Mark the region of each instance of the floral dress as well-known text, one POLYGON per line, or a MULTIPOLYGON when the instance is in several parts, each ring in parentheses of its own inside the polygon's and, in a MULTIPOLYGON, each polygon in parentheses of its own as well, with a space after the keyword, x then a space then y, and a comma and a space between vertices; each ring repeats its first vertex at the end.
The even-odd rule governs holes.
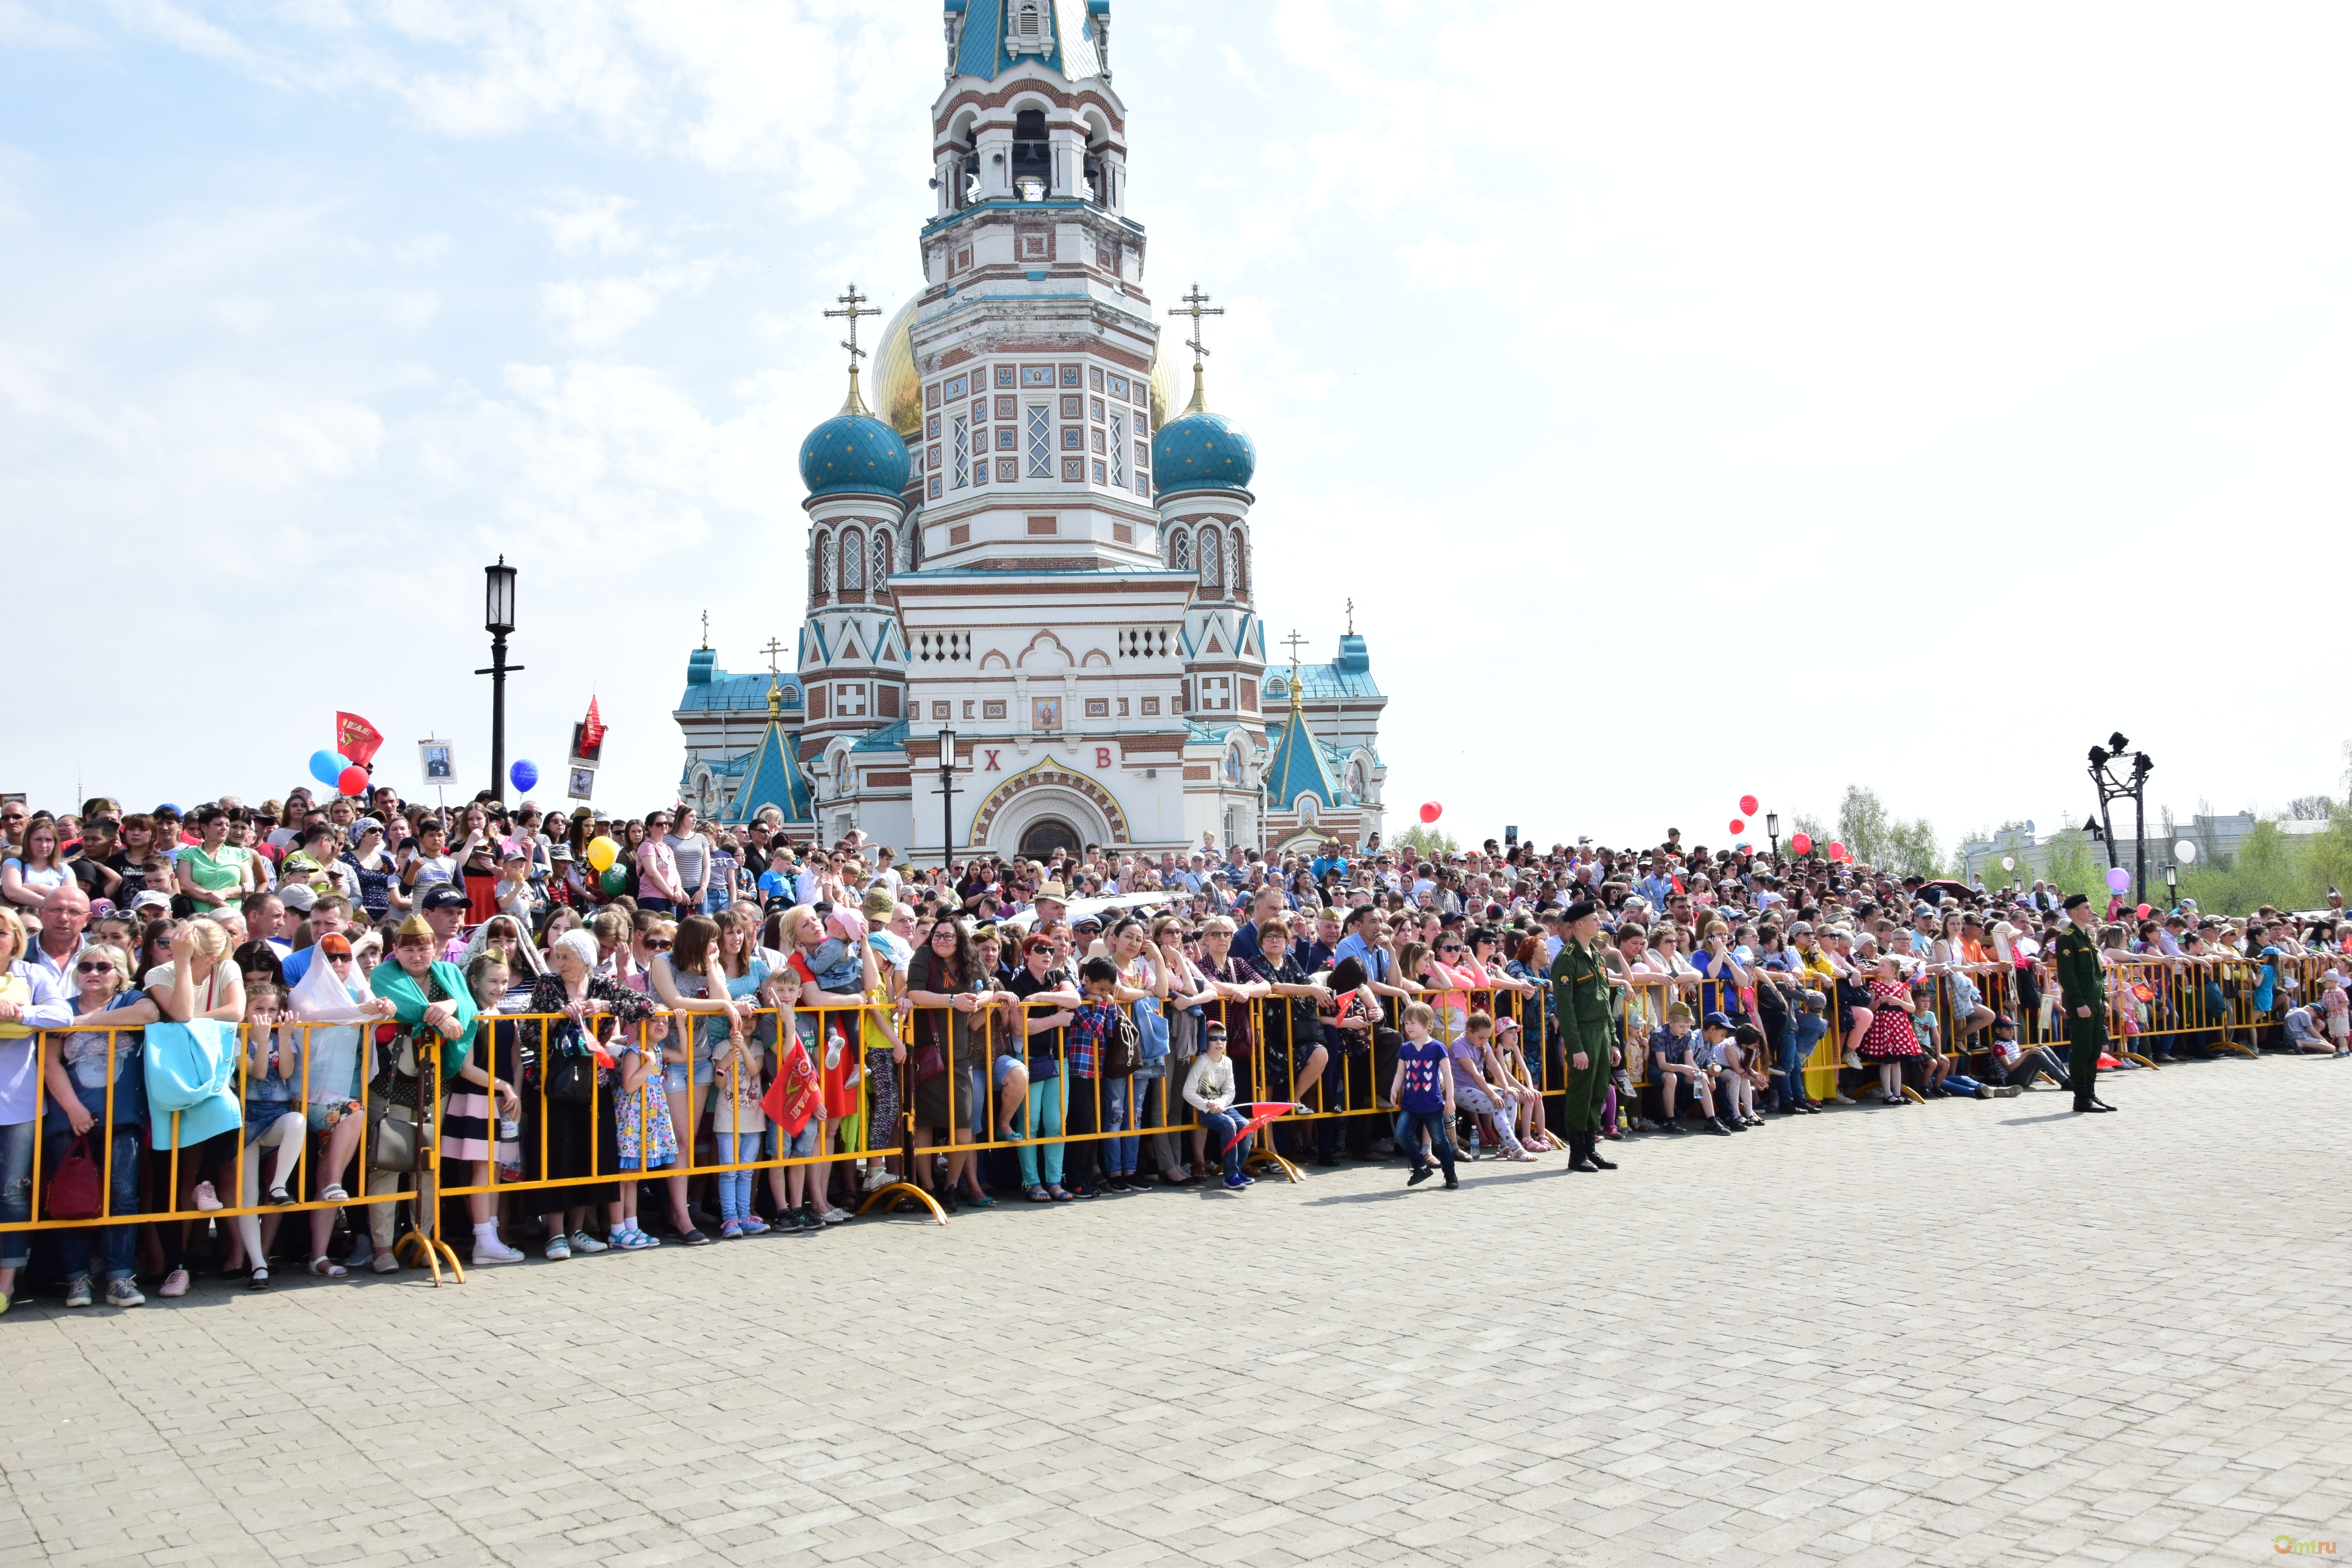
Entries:
POLYGON ((1919 1056, 1921 1052, 1910 1015, 1895 1004, 1907 994, 1904 984, 1873 979, 1867 986, 1874 1012, 1872 1026, 1858 1050, 1868 1060, 1889 1060, 1919 1056))
POLYGON ((665 1169, 676 1163, 678 1146, 660 1075, 651 1072, 636 1092, 615 1091, 615 1130, 619 1168, 625 1171, 665 1169), (640 1142, 649 1157, 640 1161, 640 1142))

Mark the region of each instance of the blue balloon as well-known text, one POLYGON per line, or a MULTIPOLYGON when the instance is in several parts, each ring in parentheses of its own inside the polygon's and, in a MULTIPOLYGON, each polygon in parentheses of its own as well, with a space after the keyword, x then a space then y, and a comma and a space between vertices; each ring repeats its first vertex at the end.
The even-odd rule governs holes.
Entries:
POLYGON ((343 770, 349 765, 341 756, 331 751, 320 750, 311 755, 309 764, 310 774, 321 784, 330 786, 336 785, 343 770))
POLYGON ((514 788, 521 792, 527 792, 532 789, 539 781, 541 775, 534 763, 527 760, 519 760, 510 766, 509 774, 514 788))

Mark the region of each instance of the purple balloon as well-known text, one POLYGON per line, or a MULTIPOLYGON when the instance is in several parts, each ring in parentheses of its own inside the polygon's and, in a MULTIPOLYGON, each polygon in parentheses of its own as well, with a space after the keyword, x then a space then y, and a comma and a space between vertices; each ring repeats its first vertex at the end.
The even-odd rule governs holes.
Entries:
POLYGON ((2111 868, 2105 879, 2111 890, 2119 894, 2127 890, 2131 884, 2131 874, 2129 870, 2121 867, 2111 868))

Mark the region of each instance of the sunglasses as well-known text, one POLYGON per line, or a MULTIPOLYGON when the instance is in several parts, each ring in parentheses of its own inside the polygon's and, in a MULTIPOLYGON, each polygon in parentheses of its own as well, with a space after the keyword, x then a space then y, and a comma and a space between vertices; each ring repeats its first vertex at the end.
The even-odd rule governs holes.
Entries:
POLYGON ((82 963, 76 965, 76 973, 88 974, 110 973, 115 973, 115 967, 111 963, 101 961, 93 963, 82 963))
POLYGON ((647 952, 667 952, 673 949, 673 942, 656 939, 649 939, 643 943, 647 952))

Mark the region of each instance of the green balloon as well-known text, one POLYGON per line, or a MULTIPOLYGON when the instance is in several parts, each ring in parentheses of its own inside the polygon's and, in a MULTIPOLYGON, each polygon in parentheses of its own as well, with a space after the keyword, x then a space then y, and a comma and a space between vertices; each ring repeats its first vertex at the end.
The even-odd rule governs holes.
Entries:
POLYGON ((616 865, 602 874, 601 884, 604 892, 609 896, 618 896, 626 891, 627 880, 625 872, 616 865))

